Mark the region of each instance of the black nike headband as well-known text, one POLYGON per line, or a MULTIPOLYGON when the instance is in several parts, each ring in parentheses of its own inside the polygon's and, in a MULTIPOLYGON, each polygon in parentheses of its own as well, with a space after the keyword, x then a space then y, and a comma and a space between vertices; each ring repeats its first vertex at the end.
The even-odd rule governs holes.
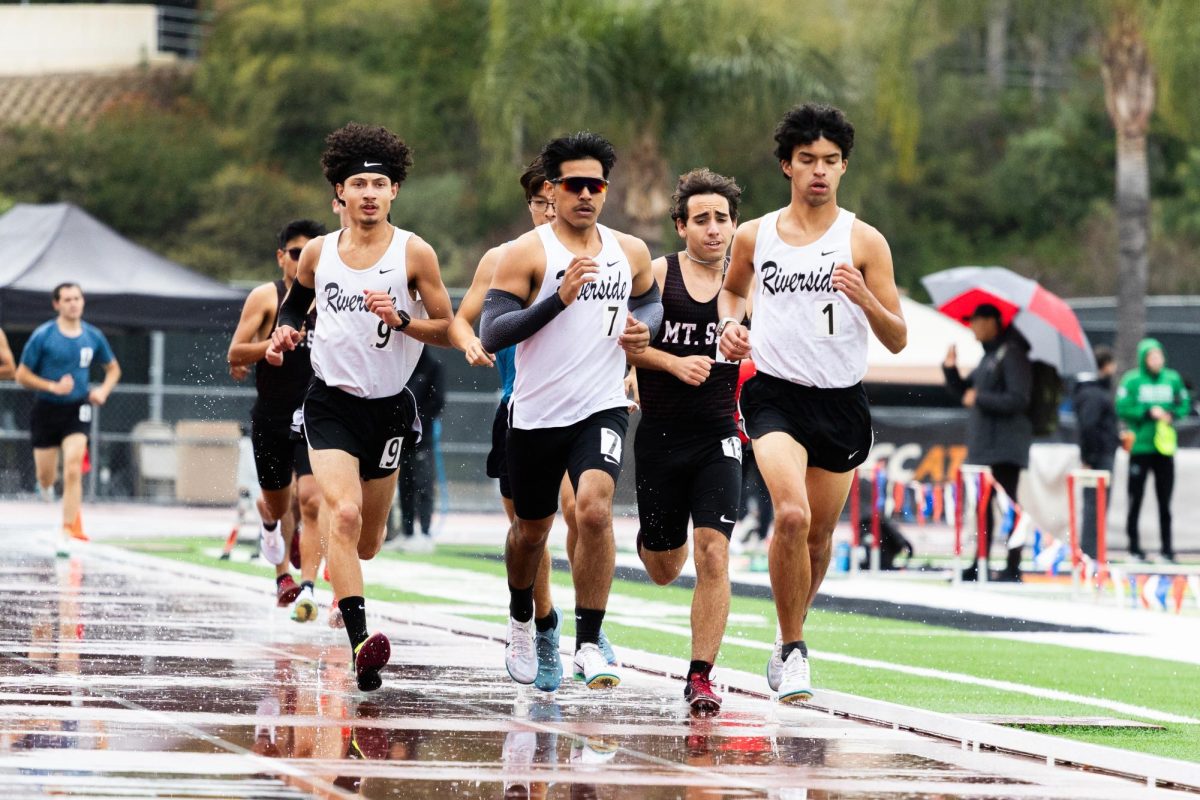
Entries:
POLYGON ((363 160, 351 162, 345 165, 334 181, 335 185, 339 183, 344 184, 347 180, 355 175, 365 173, 386 175, 393 182, 397 182, 396 171, 392 169, 390 165, 381 160, 367 158, 363 160))

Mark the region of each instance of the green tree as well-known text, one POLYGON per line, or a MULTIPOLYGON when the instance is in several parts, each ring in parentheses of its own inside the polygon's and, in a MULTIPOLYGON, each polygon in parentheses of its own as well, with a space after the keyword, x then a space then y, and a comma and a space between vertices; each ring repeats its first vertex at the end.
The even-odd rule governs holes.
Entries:
POLYGON ((768 28, 752 4, 721 4, 711 0, 648 0, 644 2, 576 0, 513 3, 509 0, 490 1, 486 45, 472 99, 492 187, 508 186, 526 158, 547 138, 586 127, 606 135, 617 146, 620 158, 613 196, 631 231, 656 246, 662 240, 675 171, 696 165, 678 156, 702 148, 708 155, 706 162, 721 170, 720 154, 742 146, 747 131, 769 131, 783 110, 801 100, 829 97, 825 66, 812 48, 805 48, 783 30, 768 28), (734 120, 741 134, 736 140, 727 135, 734 120))

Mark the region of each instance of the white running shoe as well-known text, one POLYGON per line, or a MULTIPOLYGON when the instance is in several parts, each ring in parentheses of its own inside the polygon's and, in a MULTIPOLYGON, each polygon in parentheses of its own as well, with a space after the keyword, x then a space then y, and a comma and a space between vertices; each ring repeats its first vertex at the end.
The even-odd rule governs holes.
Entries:
MULTIPOLYGON (((507 768, 522 772, 527 771, 532 764, 537 747, 537 735, 535 731, 521 730, 514 730, 507 733, 502 749, 502 764, 507 768)), ((505 797, 530 797, 530 787, 528 781, 506 781, 504 785, 505 797)))
POLYGON ((287 555, 286 548, 281 529, 282 523, 276 522, 275 531, 269 531, 260 521, 260 534, 259 539, 261 556, 269 563, 276 566, 282 564, 287 555))
POLYGON ((782 648, 783 644, 781 634, 777 633, 777 636, 772 653, 767 665, 767 678, 769 687, 772 691, 778 692, 782 679, 784 668, 784 663, 782 657, 782 648))
POLYGON ((312 589, 305 587, 295 602, 292 609, 291 620, 302 623, 315 620, 318 614, 318 607, 314 597, 312 589))
POLYGON ((576 652, 574 658, 574 679, 583 681, 590 689, 613 688, 620 684, 621 678, 615 669, 610 665, 597 644, 591 643, 584 643, 576 652))
POLYGON ((808 660, 797 648, 791 652, 783 667, 782 679, 778 690, 778 702, 789 704, 804 702, 811 700, 813 695, 811 686, 810 671, 808 660))
POLYGON ((54 486, 45 487, 38 484, 37 487, 37 493, 40 500, 47 503, 53 503, 56 499, 54 486))
POLYGON ((535 627, 532 619, 523 623, 510 617, 505 652, 505 664, 510 677, 518 683, 526 685, 532 684, 537 677, 538 665, 534 641, 535 627))

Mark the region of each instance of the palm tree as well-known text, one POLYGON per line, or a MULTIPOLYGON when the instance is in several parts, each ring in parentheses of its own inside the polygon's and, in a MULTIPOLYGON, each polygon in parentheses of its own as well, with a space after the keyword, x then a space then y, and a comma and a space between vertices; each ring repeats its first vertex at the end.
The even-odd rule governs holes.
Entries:
POLYGON ((510 0, 490 0, 488 41, 472 97, 488 168, 496 187, 511 183, 515 170, 542 141, 570 130, 588 128, 604 134, 617 145, 620 159, 613 193, 633 232, 655 246, 661 243, 673 174, 703 153, 706 160, 745 146, 733 139, 734 131, 762 130, 760 150, 770 152, 768 133, 776 118, 792 104, 828 96, 820 60, 778 30, 771 30, 750 3, 721 4, 713 0, 555 0, 515 3, 510 0))
POLYGON ((1118 262, 1117 356, 1121 364, 1133 365, 1136 361, 1136 348, 1145 331, 1145 298, 1148 280, 1148 254, 1150 235, 1150 196, 1147 136, 1155 101, 1155 75, 1144 31, 1145 22, 1135 3, 1125 0, 1113 4, 1111 18, 1103 34, 1101 45, 1102 72, 1107 110, 1116 131, 1116 208, 1119 249, 1118 262))

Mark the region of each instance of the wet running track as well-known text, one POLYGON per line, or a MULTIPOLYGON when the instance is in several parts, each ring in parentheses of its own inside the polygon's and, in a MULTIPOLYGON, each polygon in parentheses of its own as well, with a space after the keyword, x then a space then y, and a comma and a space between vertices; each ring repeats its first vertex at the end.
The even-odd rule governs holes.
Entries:
POLYGON ((691 718, 680 696, 680 683, 627 669, 621 688, 595 693, 569 681, 553 696, 516 686, 506 677, 499 643, 449 631, 420 606, 390 606, 392 620, 412 615, 416 625, 371 616, 371 624, 393 638, 393 659, 382 690, 368 695, 353 688, 344 633, 321 622, 299 626, 271 603, 269 582, 176 564, 93 544, 69 559, 54 559, 48 545, 6 533, 0 561, 0 787, 4 800, 29 797, 327 798, 777 798, 783 800, 962 798, 1118 798, 1183 796, 1121 780, 992 753, 971 752, 951 743, 729 692, 717 718, 691 718))

